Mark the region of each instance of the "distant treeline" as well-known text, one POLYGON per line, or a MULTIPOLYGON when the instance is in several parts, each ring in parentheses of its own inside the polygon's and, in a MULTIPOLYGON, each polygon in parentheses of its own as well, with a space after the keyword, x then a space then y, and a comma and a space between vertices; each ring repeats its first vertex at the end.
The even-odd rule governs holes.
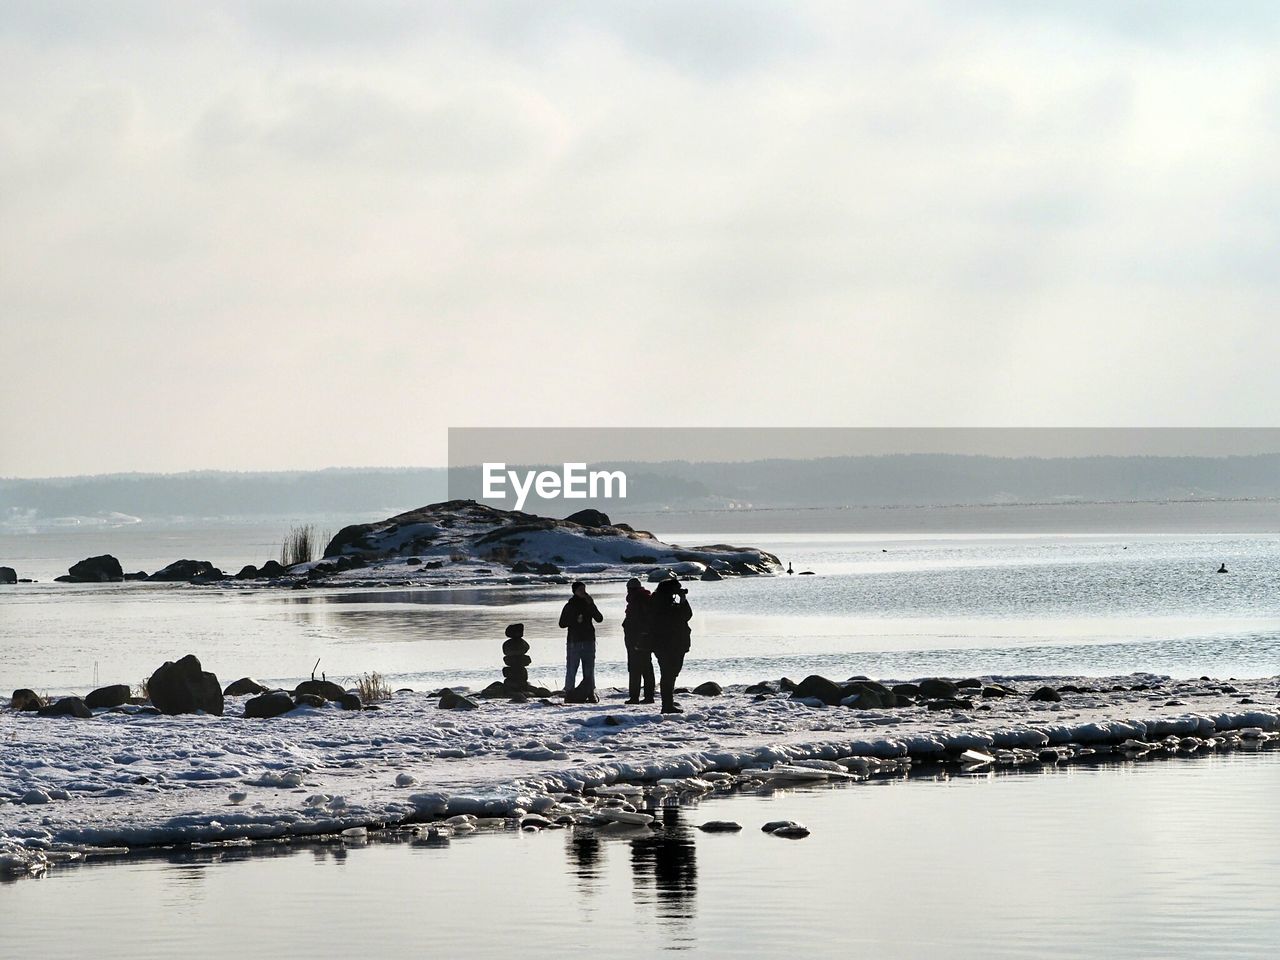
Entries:
MULTIPOLYGON (((691 508, 746 504, 761 508, 972 504, 1280 497, 1280 454, 1221 457, 1144 457, 1016 458, 931 454, 905 454, 797 460, 763 460, 744 463, 592 463, 592 469, 622 469, 628 476, 627 503, 528 499, 526 511, 562 516, 588 505, 625 517, 628 508, 691 508)), ((0 516, 31 515, 43 518, 116 512, 143 517, 203 517, 392 514, 448 498, 480 497, 480 470, 354 468, 282 473, 202 473, 0 480, 0 516)))

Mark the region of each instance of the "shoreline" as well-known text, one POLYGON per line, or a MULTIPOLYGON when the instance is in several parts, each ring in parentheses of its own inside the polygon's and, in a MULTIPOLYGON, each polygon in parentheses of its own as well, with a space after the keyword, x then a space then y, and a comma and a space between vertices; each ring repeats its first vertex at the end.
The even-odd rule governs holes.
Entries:
POLYGON ((98 847, 115 848, 275 840, 468 817, 581 816, 580 799, 603 789, 644 785, 699 790, 716 783, 771 779, 770 767, 809 767, 812 777, 861 778, 965 760, 998 769, 1266 746, 1280 738, 1280 677, 1246 681, 1179 680, 1140 674, 1106 679, 1112 690, 1064 694, 1060 703, 1027 700, 1030 686, 1092 686, 1097 677, 986 678, 993 683, 1019 684, 1018 696, 976 702, 971 709, 928 709, 922 705, 879 710, 826 707, 782 693, 754 696, 734 687, 717 697, 684 696, 685 714, 669 718, 607 698, 596 706, 563 706, 551 701, 517 704, 483 699, 475 711, 440 710, 430 693, 396 694, 376 712, 306 707, 272 720, 187 715, 170 717, 101 712, 90 721, 0 713, 0 735, 12 745, 0 761, 2 779, 13 785, 0 804, 0 868, 18 873, 50 852, 98 847))

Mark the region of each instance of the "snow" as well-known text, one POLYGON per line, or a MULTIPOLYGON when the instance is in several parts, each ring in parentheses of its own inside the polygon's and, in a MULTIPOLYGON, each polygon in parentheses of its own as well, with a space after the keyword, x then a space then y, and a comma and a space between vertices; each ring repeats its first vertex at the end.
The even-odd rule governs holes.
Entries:
MULTIPOLYGON (((935 758, 968 750, 1010 757, 1071 744, 1076 751, 1134 740, 1137 752, 1164 738, 1206 738, 1237 730, 1236 737, 1265 738, 1280 728, 1279 679, 1234 683, 1241 691, 1223 694, 1215 681, 1179 682, 1143 675, 1105 681, 1101 686, 1157 685, 1157 689, 1066 695, 1063 703, 1033 703, 1021 697, 980 701, 988 710, 930 713, 920 706, 872 712, 838 707, 815 709, 784 694, 756 698, 733 688, 717 698, 683 697, 686 714, 663 718, 650 706, 628 706, 611 693, 598 706, 483 701, 475 712, 441 711, 428 693, 399 693, 376 710, 307 709, 269 720, 244 720, 237 698, 229 698, 227 716, 162 716, 106 711, 89 720, 0 712, 0 869, 25 870, 38 851, 65 844, 107 847, 288 837, 463 814, 498 818, 551 808, 551 794, 754 768, 794 782, 837 774, 830 762, 858 758, 935 758), (1196 703, 1195 711, 1164 705, 1174 695, 1196 703), (1269 705, 1241 705, 1243 694, 1269 705)), ((1036 678, 1022 684, 1023 695, 1047 683, 1083 682, 1076 678, 1036 678)))

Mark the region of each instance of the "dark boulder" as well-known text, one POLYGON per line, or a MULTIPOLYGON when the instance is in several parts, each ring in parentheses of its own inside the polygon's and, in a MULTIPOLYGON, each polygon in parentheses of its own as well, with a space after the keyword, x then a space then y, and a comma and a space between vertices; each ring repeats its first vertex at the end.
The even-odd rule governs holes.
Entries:
POLYGON ((527 655, 510 654, 504 657, 504 663, 509 666, 516 667, 528 667, 532 662, 531 658, 527 655))
POLYGON ((928 678, 920 681, 918 685, 921 696, 930 699, 942 699, 955 697, 959 689, 956 684, 948 680, 937 678, 928 678))
POLYGON ((713 582, 723 580, 724 578, 719 572, 712 568, 707 568, 702 574, 700 579, 705 582, 713 582))
POLYGON ((282 564, 275 560, 269 560, 260 567, 257 571, 257 576, 261 578, 274 579, 287 575, 288 571, 282 564))
POLYGON ((39 716, 71 716, 81 719, 88 719, 92 717, 92 712, 83 700, 78 697, 65 697, 39 709, 37 712, 39 716))
POLYGON ((476 701, 467 696, 458 693, 450 689, 446 688, 441 691, 438 705, 439 709, 457 709, 470 710, 477 709, 479 705, 476 701))
POLYGON ((522 639, 508 639, 503 643, 502 652, 504 656, 518 656, 528 654, 530 647, 528 642, 522 639))
POLYGON ((915 697, 920 696, 921 692, 919 685, 911 683, 901 683, 893 686, 891 689, 894 694, 905 697, 915 697))
POLYGON ((223 690, 224 696, 236 696, 257 695, 266 693, 268 688, 249 678, 245 677, 232 682, 223 690))
POLYGON ((255 697, 245 702, 244 713, 244 718, 269 718, 279 716, 294 709, 296 705, 291 697, 286 693, 277 691, 255 697))
POLYGON ((124 573, 119 562, 114 556, 107 555, 84 559, 70 567, 68 572, 71 582, 83 583, 122 582, 124 578, 124 573))
POLYGON ((784 676, 779 680, 778 685, 780 691, 785 692, 793 693, 797 690, 797 685, 795 682, 784 676))
POLYGON ((344 553, 377 552, 370 539, 370 535, 376 528, 376 524, 355 524, 342 528, 330 541, 326 546, 323 554, 324 558, 335 557, 344 553))
POLYGON ((775 688, 770 684, 766 682, 760 682, 752 685, 745 688, 744 693, 749 695, 772 694, 776 692, 775 688))
POLYGON ((313 695, 332 702, 338 702, 346 692, 340 685, 330 681, 310 679, 298 684, 294 691, 295 698, 304 695, 313 695))
POLYGON ((511 687, 501 681, 494 681, 482 690, 477 696, 487 699, 508 699, 514 692, 511 687))
POLYGON ((34 712, 46 706, 46 700, 29 688, 21 688, 13 691, 10 706, 12 710, 24 712, 34 712))
POLYGON ((201 711, 218 716, 223 715, 224 703, 221 687, 215 674, 202 670, 200 662, 194 655, 186 655, 176 662, 168 661, 155 671, 148 680, 147 691, 153 705, 167 716, 201 711))
POLYGON ((327 702, 325 698, 317 694, 309 693, 295 694, 294 699, 296 706, 300 707, 323 708, 327 702))
POLYGON ((845 695, 841 686, 826 678, 816 675, 810 675, 800 682, 793 691, 793 697, 800 699, 816 698, 831 706, 839 704, 845 695))
POLYGON ((16 572, 13 567, 0 566, 0 584, 16 584, 18 580, 16 572))
POLYGON ((956 681, 956 686, 961 689, 981 689, 984 684, 979 678, 968 678, 956 681))
POLYGON ((174 562, 149 576, 148 580, 154 582, 188 582, 198 578, 210 582, 223 579, 225 575, 221 570, 208 561, 198 561, 183 559, 174 562))
POLYGON ((340 708, 347 711, 357 711, 363 709, 363 704, 358 694, 351 692, 345 692, 335 701, 340 708))
POLYGON ((421 558, 417 557, 410 557, 405 560, 405 564, 409 566, 418 566, 422 564, 421 558))
POLYGON ((926 706, 929 711, 958 710, 969 710, 973 708, 973 703, 971 699, 966 698, 950 697, 929 701, 926 706))
POLYGON ((84 702, 90 709, 103 708, 109 708, 123 705, 128 701, 132 694, 130 686, 126 684, 118 684, 98 688, 87 695, 84 702))
POLYGON ((693 688, 691 694, 702 696, 719 696, 723 694, 723 689, 719 684, 713 681, 707 681, 693 688))
POLYGON ((1040 688, 1028 696, 1028 700, 1039 702, 1060 702, 1062 698, 1058 691, 1051 687, 1046 686, 1040 688))
POLYGON ((148 578, 148 574, 144 571, 138 571, 124 574, 124 581, 146 581, 148 578))
POLYGON ((260 575, 257 567, 251 564, 244 566, 236 575, 236 579, 240 580, 249 579, 257 579, 260 575))
POLYGON ((514 623, 508 625, 503 632, 508 639, 515 640, 522 639, 524 632, 524 623, 514 623))
POLYGON ((566 522, 574 523, 581 526, 597 528, 612 526, 610 519, 604 512, 593 509, 585 509, 576 512, 565 518, 566 522))

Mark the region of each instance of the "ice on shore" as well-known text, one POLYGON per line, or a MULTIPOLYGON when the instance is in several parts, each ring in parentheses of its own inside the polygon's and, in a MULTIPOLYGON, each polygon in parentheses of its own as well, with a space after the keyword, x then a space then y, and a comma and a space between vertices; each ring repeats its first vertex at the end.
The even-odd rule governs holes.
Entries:
MULTIPOLYGON (((551 706, 485 700, 477 710, 443 716, 427 693, 398 693, 377 711, 307 710, 268 720, 245 720, 234 697, 225 716, 157 716, 102 712, 89 721, 0 711, 0 871, 37 873, 64 844, 104 847, 291 837, 415 820, 506 817, 548 812, 565 795, 589 789, 617 800, 616 821, 639 822, 623 807, 640 781, 678 789, 713 789, 732 771, 754 770, 759 779, 780 785, 868 776, 884 766, 942 758, 994 764, 1052 759, 1104 749, 1136 755, 1159 746, 1187 749, 1254 742, 1280 729, 1279 679, 1237 681, 1229 694, 1215 681, 1180 682, 1144 675, 1099 684, 1140 688, 1069 696, 1059 703, 1031 702, 1023 696, 982 701, 982 709, 932 713, 920 705, 889 710, 815 709, 785 694, 757 697, 732 687, 716 699, 689 698, 684 716, 664 719, 649 706, 624 706, 619 695, 597 705, 551 706), (1197 709, 1167 705, 1174 692, 1197 709)), ((1047 682, 1062 685, 1073 678, 1001 678, 1031 690, 1047 682)))

